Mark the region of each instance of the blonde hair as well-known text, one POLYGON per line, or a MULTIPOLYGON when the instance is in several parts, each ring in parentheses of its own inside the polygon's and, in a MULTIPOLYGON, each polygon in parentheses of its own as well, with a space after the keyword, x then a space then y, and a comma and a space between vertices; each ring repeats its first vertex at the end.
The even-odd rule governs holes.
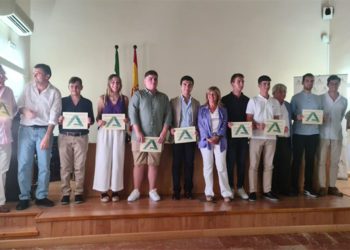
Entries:
POLYGON ((214 92, 216 94, 217 98, 217 103, 215 104, 220 105, 221 97, 221 93, 218 87, 214 86, 210 86, 212 87, 209 87, 206 93, 206 104, 207 106, 209 102, 208 97, 209 92, 214 92))

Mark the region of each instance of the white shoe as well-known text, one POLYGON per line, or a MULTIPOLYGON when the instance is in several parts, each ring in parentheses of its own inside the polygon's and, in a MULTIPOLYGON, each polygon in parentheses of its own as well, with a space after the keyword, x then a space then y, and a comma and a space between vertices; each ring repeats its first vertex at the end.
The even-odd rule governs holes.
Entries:
POLYGON ((138 189, 134 189, 130 194, 128 197, 128 202, 132 202, 138 200, 140 197, 140 193, 138 189))
POLYGON ((243 187, 241 189, 240 187, 237 191, 238 195, 242 198, 240 199, 247 200, 249 198, 245 191, 243 187))
POLYGON ((149 194, 150 199, 154 201, 159 201, 160 199, 160 197, 157 192, 157 189, 154 189, 150 191, 149 194))

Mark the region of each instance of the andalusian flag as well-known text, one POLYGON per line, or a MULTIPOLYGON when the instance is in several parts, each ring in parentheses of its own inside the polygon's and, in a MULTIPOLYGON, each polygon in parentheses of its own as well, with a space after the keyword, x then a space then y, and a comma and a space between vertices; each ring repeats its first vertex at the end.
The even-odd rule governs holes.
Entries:
POLYGON ((118 49, 118 45, 115 45, 115 67, 114 65, 115 74, 118 76, 120 76, 119 65, 119 56, 118 49))
POLYGON ((137 47, 136 45, 133 46, 134 50, 133 67, 133 77, 132 75, 133 80, 132 85, 131 95, 132 97, 134 93, 139 90, 138 77, 138 68, 137 59, 137 55, 136 51, 137 47))

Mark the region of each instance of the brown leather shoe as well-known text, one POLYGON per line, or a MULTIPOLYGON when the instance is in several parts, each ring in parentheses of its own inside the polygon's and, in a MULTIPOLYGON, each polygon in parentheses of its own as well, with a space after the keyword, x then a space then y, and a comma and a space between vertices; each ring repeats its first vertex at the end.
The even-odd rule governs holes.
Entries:
POLYGON ((10 212, 10 209, 7 207, 3 205, 1 205, 0 208, 0 213, 6 213, 10 212))
POLYGON ((328 194, 331 195, 341 197, 343 197, 343 193, 342 193, 337 189, 339 188, 333 187, 329 187, 328 190, 328 194))

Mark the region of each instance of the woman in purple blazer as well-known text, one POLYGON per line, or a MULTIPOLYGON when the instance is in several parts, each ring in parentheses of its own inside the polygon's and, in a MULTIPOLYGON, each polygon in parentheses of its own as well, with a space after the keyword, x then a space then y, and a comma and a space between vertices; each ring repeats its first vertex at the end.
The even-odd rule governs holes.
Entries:
POLYGON ((226 137, 227 113, 226 109, 220 105, 221 96, 220 91, 217 87, 213 86, 207 90, 206 97, 206 104, 200 107, 198 114, 198 127, 200 135, 200 139, 198 144, 203 158, 203 171, 205 182, 205 190, 206 200, 210 202, 214 200, 213 181, 213 173, 214 157, 216 168, 218 173, 220 190, 225 202, 230 202, 234 197, 229 185, 226 164, 226 157, 227 141, 226 137))

